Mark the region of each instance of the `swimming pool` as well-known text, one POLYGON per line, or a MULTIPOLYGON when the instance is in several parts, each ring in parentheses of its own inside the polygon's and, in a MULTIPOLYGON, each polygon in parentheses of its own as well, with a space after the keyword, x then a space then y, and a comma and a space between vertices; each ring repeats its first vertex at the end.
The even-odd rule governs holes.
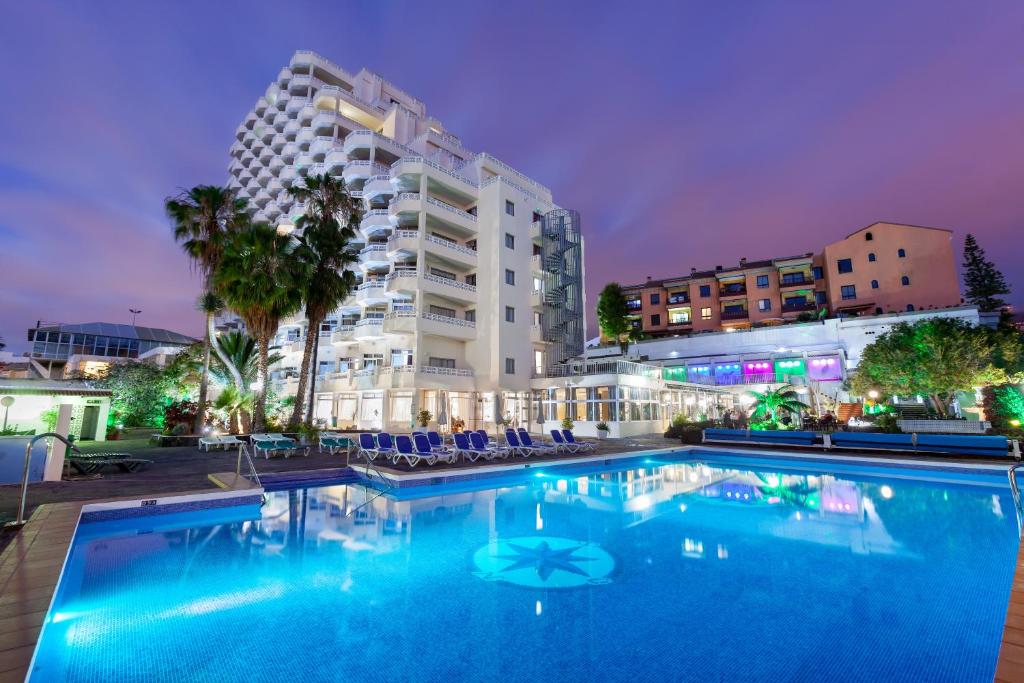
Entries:
POLYGON ((1013 507, 1005 480, 916 473, 911 470, 845 467, 840 474, 816 462, 767 467, 740 458, 681 454, 676 459, 642 459, 525 473, 486 488, 426 487, 404 500, 353 484, 273 492, 267 505, 81 524, 34 660, 33 681, 212 680, 389 680, 393 681, 526 680, 640 681, 645 680, 987 680, 993 677, 1018 543, 1013 507))

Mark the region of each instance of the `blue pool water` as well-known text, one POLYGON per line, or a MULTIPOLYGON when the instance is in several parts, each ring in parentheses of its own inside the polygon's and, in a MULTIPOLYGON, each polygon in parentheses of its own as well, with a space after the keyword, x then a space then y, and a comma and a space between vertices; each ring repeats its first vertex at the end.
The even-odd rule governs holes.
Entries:
POLYGON ((484 491, 431 487, 404 501, 354 484, 274 492, 268 505, 81 525, 36 656, 32 681, 238 680, 313 681, 733 681, 754 679, 817 681, 991 681, 1019 542, 1008 486, 994 478, 988 483, 902 470, 851 470, 830 474, 820 464, 768 469, 739 461, 704 457, 665 464, 639 460, 608 466, 526 474, 484 491))

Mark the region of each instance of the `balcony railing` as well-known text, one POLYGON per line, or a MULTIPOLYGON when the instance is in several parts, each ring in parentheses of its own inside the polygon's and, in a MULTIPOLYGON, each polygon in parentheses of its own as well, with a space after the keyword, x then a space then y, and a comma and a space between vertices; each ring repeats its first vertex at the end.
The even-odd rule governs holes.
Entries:
POLYGON ((385 280, 383 279, 376 279, 374 280, 367 281, 358 285, 356 289, 358 291, 364 291, 374 289, 383 289, 385 280))
POLYGON ((473 223, 477 223, 477 218, 476 216, 443 201, 428 196, 426 199, 428 204, 431 204, 473 223))
POLYGON ((442 367, 436 366, 425 365, 421 367, 421 372, 427 374, 451 376, 472 377, 474 373, 471 369, 442 367))
POLYGON ((816 303, 807 301, 807 302, 783 303, 781 310, 784 312, 795 312, 812 311, 816 309, 816 303))
POLYGON ((669 305, 684 304, 689 304, 691 301, 688 294, 684 295, 668 295, 667 301, 669 305))
POLYGON ((745 310, 740 311, 722 311, 719 317, 723 320, 745 319, 749 317, 749 311, 745 310))
MULTIPOLYGON (((451 240, 440 238, 433 235, 426 235, 424 238, 425 241, 445 247, 459 253, 474 257, 478 256, 476 250, 451 240)), ((416 233, 415 231, 411 231, 414 237, 416 233)))
POLYGON ((430 320, 461 327, 475 329, 475 321, 455 317, 425 312, 420 315, 424 320, 430 320))
POLYGON ((804 285, 811 285, 814 281, 809 275, 801 273, 794 275, 784 275, 780 277, 780 286, 784 287, 804 285))
POLYGON ((745 284, 737 284, 735 285, 725 285, 721 286, 719 292, 720 296, 731 296, 744 295, 748 292, 745 284))
POLYGON ((390 272, 385 276, 385 281, 389 282, 397 278, 416 278, 419 272, 413 268, 400 268, 402 269, 397 269, 390 272))
POLYGON ((474 293, 477 291, 476 286, 457 280, 439 276, 429 273, 425 273, 423 276, 424 280, 449 286, 466 291, 474 293))
POLYGON ((660 378, 661 368, 644 364, 618 360, 606 360, 604 361, 593 361, 585 363, 572 363, 555 366, 546 374, 553 377, 570 377, 580 375, 620 374, 652 378, 660 378))

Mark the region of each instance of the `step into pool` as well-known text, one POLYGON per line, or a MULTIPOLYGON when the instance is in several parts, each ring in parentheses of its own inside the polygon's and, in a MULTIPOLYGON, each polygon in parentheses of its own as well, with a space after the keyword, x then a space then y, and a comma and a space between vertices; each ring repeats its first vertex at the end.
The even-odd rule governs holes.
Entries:
POLYGON ((735 681, 757 679, 787 681, 992 681, 1018 546, 1018 530, 1007 480, 974 478, 881 467, 830 472, 827 464, 789 461, 783 469, 704 453, 659 455, 656 462, 639 458, 596 467, 523 473, 487 488, 426 487, 407 500, 357 484, 312 485, 271 492, 265 505, 80 524, 34 659, 31 681, 252 680, 339 681, 735 681))

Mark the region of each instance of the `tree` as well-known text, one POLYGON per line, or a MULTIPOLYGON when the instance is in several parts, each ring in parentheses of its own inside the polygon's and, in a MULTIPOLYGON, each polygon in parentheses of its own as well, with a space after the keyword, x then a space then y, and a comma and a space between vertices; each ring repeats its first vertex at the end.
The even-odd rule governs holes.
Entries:
POLYGON ((629 313, 625 296, 621 287, 618 283, 613 282, 606 285, 599 295, 597 306, 597 314, 600 330, 606 338, 617 341, 620 345, 623 355, 627 352, 630 342, 629 337, 630 325, 627 317, 629 313))
POLYGON ((247 229, 231 234, 227 240, 220 264, 214 275, 214 285, 231 309, 240 315, 255 338, 258 346, 257 377, 253 403, 253 431, 262 431, 265 425, 265 412, 268 383, 269 345, 282 318, 298 311, 301 306, 301 283, 309 276, 303 262, 295 257, 296 242, 291 236, 278 234, 276 230, 266 225, 254 225, 247 229))
POLYGON ((213 277, 223 256, 227 241, 232 234, 248 225, 247 201, 237 197, 232 190, 214 186, 200 185, 165 201, 165 210, 173 225, 174 237, 191 259, 193 266, 199 270, 203 279, 203 293, 199 301, 199 307, 206 315, 206 330, 204 338, 204 360, 198 400, 199 408, 193 428, 194 433, 200 433, 205 425, 211 343, 215 336, 214 318, 220 307, 220 300, 213 291, 213 277))
POLYGON ((751 410, 751 419, 765 419, 777 425, 782 413, 791 414, 796 414, 803 410, 809 409, 809 406, 800 400, 798 392, 792 386, 787 384, 775 389, 768 389, 763 392, 749 391, 754 400, 751 410))
MULTIPOLYGON (((233 386, 241 393, 245 393, 250 385, 255 382, 258 374, 258 350, 256 340, 247 334, 236 330, 219 335, 216 339, 215 344, 219 351, 218 357, 211 366, 211 373, 215 379, 227 386, 233 386), (229 360, 229 368, 220 360, 221 354, 229 360)), ((279 361, 284 357, 276 352, 268 355, 268 368, 279 361)))
POLYGON ((229 430, 237 429, 238 433, 244 432, 244 422, 243 415, 252 411, 254 394, 250 392, 241 392, 232 385, 228 385, 222 390, 213 403, 213 409, 223 411, 227 416, 229 430))
POLYGON ((162 427, 164 410, 170 399, 167 394, 167 376, 162 369, 151 363, 134 361, 120 363, 112 363, 97 376, 98 385, 111 391, 111 422, 122 424, 127 427, 162 427))
POLYGON ((865 348, 851 383, 853 392, 864 395, 873 390, 885 395, 928 395, 940 415, 946 415, 956 391, 970 391, 977 387, 1008 382, 1019 369, 1020 349, 1019 334, 1011 335, 1003 331, 972 325, 960 319, 940 317, 916 322, 897 324, 865 348))
POLYGON ((355 274, 347 267, 356 262, 357 257, 351 245, 360 219, 358 203, 346 190, 343 182, 326 174, 308 176, 302 184, 289 190, 296 200, 305 204, 305 214, 296 221, 297 232, 301 234, 297 256, 304 261, 311 275, 302 282, 302 294, 308 326, 300 369, 295 403, 290 421, 291 425, 298 425, 302 420, 307 379, 309 383, 309 406, 307 423, 311 425, 315 388, 315 374, 310 379, 310 366, 316 369, 319 329, 324 319, 347 298, 355 285, 355 274))
POLYGON ((993 262, 987 259, 985 252, 980 246, 972 234, 967 234, 964 243, 964 259, 963 263, 966 300, 978 307, 980 311, 996 311, 1004 309, 1008 304, 999 296, 1009 294, 1010 290, 1003 275, 995 266, 993 262))

